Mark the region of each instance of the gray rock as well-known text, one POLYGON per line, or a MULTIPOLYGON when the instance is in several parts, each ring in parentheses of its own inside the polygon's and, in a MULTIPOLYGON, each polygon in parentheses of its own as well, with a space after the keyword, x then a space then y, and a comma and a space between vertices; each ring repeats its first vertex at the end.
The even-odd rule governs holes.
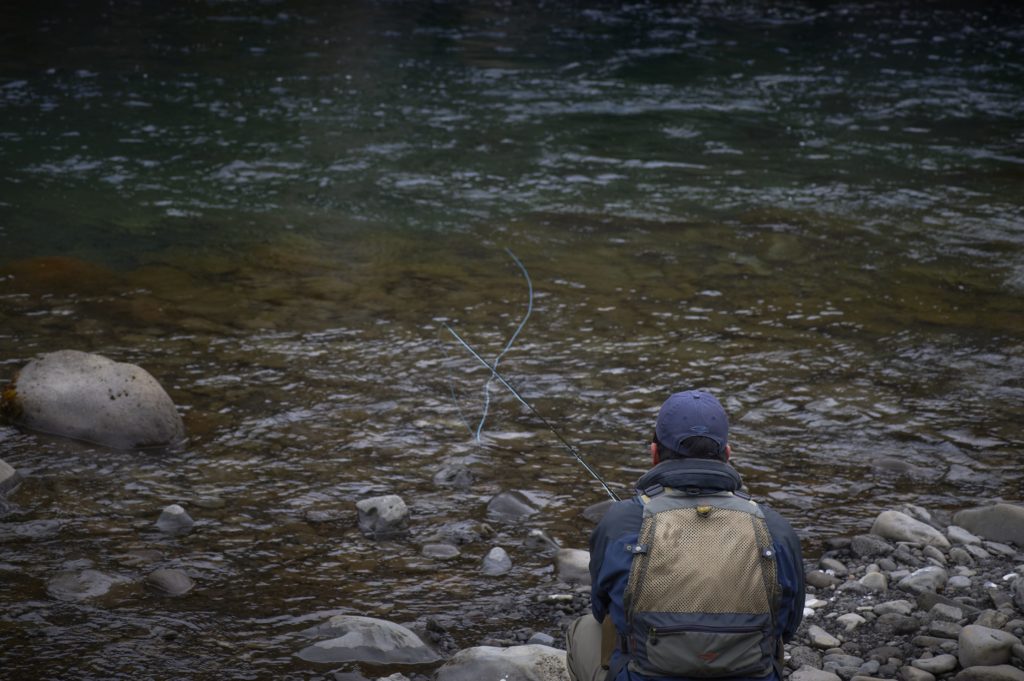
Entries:
POLYGON ((566 670, 565 651, 542 645, 525 645, 505 648, 482 646, 462 650, 454 656, 436 672, 435 681, 479 681, 483 679, 499 679, 503 681, 570 681, 566 670))
POLYGON ((967 544, 981 544, 982 539, 976 535, 961 527, 956 525, 950 525, 947 529, 946 534, 952 544, 966 545, 967 544))
POLYGON ((1011 542, 1020 547, 1024 547, 1024 507, 1012 504, 998 503, 993 505, 959 511, 952 517, 955 524, 985 539, 1002 542, 1011 542))
POLYGON ((925 556, 936 564, 944 567, 947 563, 947 559, 942 550, 935 546, 931 545, 925 545, 922 552, 925 556))
POLYGON ((935 620, 940 620, 954 622, 959 622, 963 617, 963 610, 957 607, 943 603, 936 603, 929 611, 929 617, 935 620))
POLYGON ((1013 601, 1019 611, 1024 612, 1024 577, 1019 577, 1013 582, 1012 587, 1013 601))
POLYGON ((185 534, 191 531, 194 525, 194 521, 183 507, 177 504, 172 504, 165 507, 162 511, 156 523, 157 528, 163 532, 170 534, 185 534))
POLYGON ((993 629, 1002 629, 1008 623, 1009 619, 1008 614, 995 610, 986 610, 981 612, 973 624, 993 629))
POLYGON ((841 643, 838 639, 819 626, 815 625, 809 625, 807 632, 808 638, 812 646, 819 649, 829 649, 839 647, 841 643))
POLYGON ((451 544, 435 543, 431 543, 423 546, 420 553, 425 557, 443 560, 451 559, 459 556, 460 552, 458 548, 451 544))
POLYGON ((975 564, 975 560, 969 551, 959 546, 955 546, 950 550, 949 555, 950 559, 958 566, 971 566, 975 564))
POLYGON ((945 569, 935 566, 927 566, 917 570, 899 581, 896 586, 903 590, 915 593, 920 593, 926 591, 936 591, 942 588, 948 580, 948 574, 945 569))
POLYGON ((486 576, 498 576, 508 573, 512 568, 512 562, 506 551, 500 547, 493 547, 483 560, 481 570, 482 574, 486 576))
POLYGON ((813 570, 807 572, 805 576, 806 583, 819 589, 824 589, 839 584, 841 580, 821 570, 813 570))
POLYGON ((960 637, 963 628, 959 623, 939 620, 935 620, 929 623, 928 630, 929 634, 941 638, 955 640, 960 637))
POLYGON ((157 591, 168 595, 175 596, 184 595, 194 588, 194 581, 181 569, 171 568, 173 569, 159 569, 154 571, 147 576, 145 580, 146 584, 157 591))
POLYGON ((820 668, 822 663, 821 654, 810 647, 797 645, 791 648, 788 664, 792 669, 798 669, 804 666, 809 666, 815 668, 820 668))
POLYGON ((930 525, 898 511, 890 510, 881 513, 875 520, 871 529, 871 533, 894 541, 904 541, 932 545, 942 548, 950 548, 950 543, 942 533, 930 525))
POLYGON ((991 554, 981 546, 977 545, 966 545, 964 548, 971 556, 973 558, 980 561, 985 561, 991 559, 991 554))
POLYGON ((995 666, 977 666, 964 669, 954 677, 954 681, 1024 681, 1024 671, 1009 665, 999 665, 995 666))
POLYGON ((824 557, 819 562, 819 566, 822 570, 831 571, 836 577, 844 577, 848 575, 849 571, 846 565, 840 561, 833 558, 824 557))
POLYGON ((916 632, 920 627, 920 623, 913 617, 902 615, 895 613, 888 613, 879 616, 874 623, 874 628, 880 632, 890 632, 896 634, 908 634, 916 632))
POLYGON ((12 467, 0 458, 0 495, 8 494, 14 491, 21 483, 22 479, 19 473, 12 467))
POLYGON ((383 620, 367 617, 340 615, 332 618, 326 623, 304 632, 308 635, 327 638, 305 648, 297 656, 305 661, 336 664, 343 662, 362 662, 381 665, 388 664, 430 664, 441 660, 440 656, 426 645, 415 633, 400 625, 383 620))
POLYGON ((66 601, 82 601, 100 597, 106 595, 113 586, 124 581, 120 578, 102 573, 92 569, 86 569, 81 571, 71 571, 60 573, 47 584, 47 591, 52 597, 66 601))
POLYGON ((877 592, 884 592, 888 590, 888 583, 885 575, 879 572, 869 572, 860 578, 859 582, 870 591, 877 592))
POLYGON ((70 350, 64 350, 43 355, 27 364, 15 378, 12 389, 4 392, 0 405, 0 412, 8 415, 14 423, 30 430, 62 436, 119 449, 129 449, 171 445, 184 439, 184 425, 171 399, 152 375, 136 365, 116 362, 99 355, 70 350))
POLYGON ((443 466, 434 474, 433 479, 434 484, 440 486, 454 487, 460 489, 467 489, 474 483, 474 476, 470 468, 465 463, 451 463, 443 466))
POLYGON ((868 558, 887 555, 893 552, 894 548, 890 543, 880 536, 872 534, 854 536, 851 541, 850 549, 858 558, 868 558))
POLYGON ((1012 646, 1021 642, 1014 636, 1006 632, 977 625, 969 625, 962 628, 959 637, 959 657, 961 666, 965 668, 977 666, 989 666, 1006 664, 1010 659, 1012 646))
POLYGON ((983 544, 984 548, 993 554, 1000 555, 1007 557, 1012 557, 1017 554, 1017 550, 1013 547, 1004 543, 996 541, 985 541, 983 544))
POLYGON ((487 504, 487 515, 489 519, 500 521, 513 522, 536 514, 539 510, 535 504, 522 491, 506 491, 494 496, 487 504))
POLYGON ((955 575, 950 578, 946 585, 948 589, 966 589, 970 588, 972 583, 970 578, 962 575, 955 575))
POLYGON ((899 677, 904 681, 935 681, 935 676, 929 672, 917 668, 910 665, 905 665, 899 669, 899 677))
POLYGON ((582 512, 583 517, 589 521, 595 524, 599 523, 607 511, 614 502, 610 499, 609 499, 587 506, 582 512))
POLYGON ((589 586, 591 582, 591 577, 589 569, 589 563, 590 555, 589 551, 577 549, 562 549, 558 551, 556 560, 558 577, 564 582, 571 584, 576 584, 589 586))
POLYGON ((957 657, 949 654, 942 654, 933 657, 916 659, 911 661, 911 665, 916 668, 923 670, 937 676, 947 673, 953 670, 957 667, 958 663, 957 657))
POLYGON ((532 528, 528 530, 526 538, 524 542, 524 546, 529 549, 550 555, 557 553, 561 548, 560 544, 541 529, 536 528, 532 528))
POLYGON ((493 528, 486 523, 469 520, 464 520, 447 523, 438 528, 422 541, 429 543, 452 543, 459 546, 473 543, 491 538, 495 533, 493 528))
POLYGON ((527 645, 541 645, 551 647, 553 647, 556 641, 553 636, 542 632, 534 632, 527 641, 527 645))
POLYGON ((917 608, 924 611, 929 611, 938 603, 943 603, 961 609, 966 617, 970 617, 979 613, 980 609, 932 591, 926 591, 919 593, 916 600, 917 608))
POLYGON ((901 615, 910 615, 914 610, 914 604, 906 600, 900 599, 877 604, 873 608, 873 612, 878 615, 883 615, 893 613, 901 615))
POLYGON ((367 537, 390 537, 400 535, 406 531, 410 514, 409 510, 403 499, 397 495, 385 495, 361 500, 356 503, 359 530, 367 537))
POLYGON ((845 631, 851 632, 857 629, 866 622, 866 619, 862 616, 855 613, 847 613, 836 618, 836 621, 844 626, 845 631))
POLYGON ((822 662, 822 670, 829 671, 844 676, 839 670, 851 670, 847 677, 852 677, 864 662, 864 659, 851 655, 834 653, 824 655, 822 662))
POLYGON ((790 681, 842 681, 840 677, 834 673, 818 669, 805 665, 792 673, 789 677, 790 681))

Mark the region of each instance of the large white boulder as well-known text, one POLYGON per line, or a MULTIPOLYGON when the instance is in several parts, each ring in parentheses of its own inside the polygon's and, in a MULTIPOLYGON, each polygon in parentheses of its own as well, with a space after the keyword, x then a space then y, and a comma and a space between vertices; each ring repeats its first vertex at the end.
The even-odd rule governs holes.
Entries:
POLYGON ((945 549, 950 548, 950 542, 940 531, 929 525, 904 513, 892 509, 881 513, 875 520, 871 529, 871 533, 893 541, 905 541, 930 545, 945 549))
POLYGON ((4 391, 0 404, 0 412, 15 424, 30 430, 66 437, 120 449, 130 449, 171 445, 184 438, 184 426, 172 400, 153 376, 137 365, 116 362, 100 355, 70 350, 45 354, 27 364, 4 391))
POLYGON ((312 662, 335 663, 355 661, 381 665, 390 664, 428 664, 440 661, 440 656, 423 642, 414 632, 403 626, 380 619, 358 616, 339 615, 331 618, 328 622, 304 633, 325 639, 305 648, 297 654, 301 659, 312 662))
POLYGON ((533 644, 503 648, 487 646, 474 647, 460 651, 438 670, 435 677, 436 681, 478 681, 482 679, 508 681, 569 681, 565 658, 565 651, 542 645, 533 644))

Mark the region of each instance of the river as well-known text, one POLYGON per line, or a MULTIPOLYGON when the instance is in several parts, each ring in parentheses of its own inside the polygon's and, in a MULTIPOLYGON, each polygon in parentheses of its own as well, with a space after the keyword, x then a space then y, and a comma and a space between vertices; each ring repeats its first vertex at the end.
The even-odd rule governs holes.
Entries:
POLYGON ((1024 7, 1013 3, 917 2, 557 3, 283 2, 61 2, 0 7, 0 374, 6 379, 37 354, 71 347, 142 365, 162 382, 183 413, 189 439, 171 452, 119 452, 0 427, 0 456, 26 478, 0 513, 0 662, 10 678, 318 678, 333 670, 298 661, 296 632, 338 613, 373 615, 404 623, 441 615, 463 648, 522 626, 550 630, 551 622, 508 621, 493 606, 551 578, 551 562, 528 547, 527 529, 540 529, 567 546, 585 548, 589 529, 579 512, 605 494, 553 436, 440 327, 447 322, 492 361, 533 306, 499 368, 621 495, 647 467, 646 446, 659 405, 672 390, 700 386, 716 392, 731 414, 734 461, 751 491, 790 518, 812 556, 829 536, 865 532, 878 511, 908 501, 940 513, 996 499, 1021 501, 1024 425, 1024 7), (543 511, 523 523, 490 522, 495 534, 445 564, 420 556, 420 543, 445 524, 487 521, 486 502, 505 490, 524 490, 543 511), (408 539, 377 542, 355 529, 355 501, 394 492, 413 510, 408 539), (64 602, 47 590, 56 574, 90 568, 126 580, 101 599, 64 602), (198 583, 191 595, 170 599, 143 590, 140 576, 154 567, 183 567, 198 583), (184 505, 198 523, 187 537, 166 537, 153 526, 162 507, 184 505), (507 549, 515 566, 504 578, 481 577, 479 560, 494 545, 507 549), (446 465, 465 465, 475 478, 467 488, 439 485, 434 476, 446 465))

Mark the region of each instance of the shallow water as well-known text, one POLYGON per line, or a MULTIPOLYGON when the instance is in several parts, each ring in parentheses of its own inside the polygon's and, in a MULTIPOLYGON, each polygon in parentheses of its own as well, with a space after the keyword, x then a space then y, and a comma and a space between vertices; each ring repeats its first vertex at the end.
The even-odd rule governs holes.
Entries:
POLYGON ((439 328, 445 320, 492 359, 527 311, 527 284, 505 248, 523 260, 535 287, 534 313, 501 365, 517 386, 623 495, 645 468, 645 443, 661 400, 672 390, 701 385, 719 393, 731 414, 736 464, 752 491, 791 518, 811 554, 830 535, 865 531, 879 509, 906 501, 942 512, 993 499, 1021 500, 1024 400, 1024 153, 1024 35, 1021 9, 949 3, 602 5, 587 9, 396 3, 281 3, 173 5, 79 3, 59 11, 1 9, 0 65, 0 371, 9 375, 38 353, 72 347, 140 364, 160 379, 183 412, 190 438, 178 452, 122 453, 0 427, 0 456, 27 477, 0 519, 0 662, 16 678, 308 678, 335 670, 298 661, 299 631, 336 613, 373 614, 404 623, 438 617, 463 647, 522 628, 556 629, 555 622, 508 619, 497 605, 551 579, 550 561, 525 545, 527 528, 541 528, 567 546, 584 547, 589 529, 578 512, 604 495, 549 432, 496 383, 479 444, 471 435, 480 417, 486 373, 439 328), (419 556, 419 545, 445 523, 486 521, 486 500, 508 488, 528 491, 545 510, 522 525, 491 522, 495 534, 444 565, 419 556), (413 507, 410 540, 374 542, 355 528, 354 501, 394 491, 413 507), (62 571, 88 568, 125 579, 101 599, 67 603, 46 590, 62 571), (183 567, 198 583, 193 594, 172 600, 144 591, 140 578, 155 567, 183 567), (198 524, 188 537, 165 537, 153 527, 161 507, 185 505, 198 524), (495 544, 507 548, 517 567, 503 579, 479 577, 479 560, 495 544), (467 462, 477 480, 468 490, 437 485, 434 473, 451 462, 467 462))

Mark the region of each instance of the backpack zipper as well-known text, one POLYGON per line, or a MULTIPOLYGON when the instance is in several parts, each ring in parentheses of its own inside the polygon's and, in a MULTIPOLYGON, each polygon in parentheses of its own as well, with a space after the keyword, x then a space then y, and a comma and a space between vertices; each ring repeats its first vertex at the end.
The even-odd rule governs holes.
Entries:
POLYGON ((693 631, 698 632, 723 633, 751 633, 763 631, 763 628, 758 626, 736 626, 726 627, 694 624, 692 625, 680 625, 669 627, 658 628, 652 627, 648 629, 648 645, 657 645, 659 634, 664 635, 668 635, 693 631))

